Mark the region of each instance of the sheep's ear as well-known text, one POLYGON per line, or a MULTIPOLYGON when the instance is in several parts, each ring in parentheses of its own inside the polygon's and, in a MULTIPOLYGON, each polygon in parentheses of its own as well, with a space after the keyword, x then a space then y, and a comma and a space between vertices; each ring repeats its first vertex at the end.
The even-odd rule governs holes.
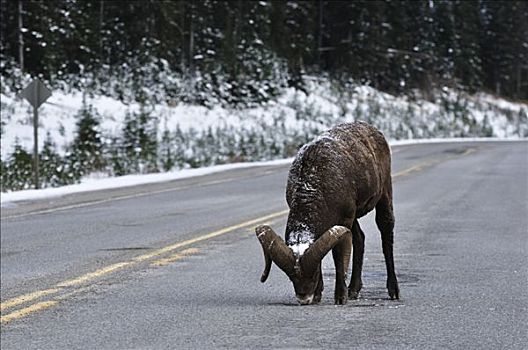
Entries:
POLYGON ((268 225, 259 225, 255 230, 257 236, 262 246, 265 259, 265 268, 261 277, 261 282, 265 282, 270 272, 272 261, 289 276, 294 275, 294 269, 295 259, 292 251, 285 243, 282 238, 275 233, 268 225))
POLYGON ((313 274, 326 254, 346 235, 352 233, 349 229, 343 226, 334 226, 328 230, 312 244, 300 258, 300 263, 303 274, 309 275, 313 274))

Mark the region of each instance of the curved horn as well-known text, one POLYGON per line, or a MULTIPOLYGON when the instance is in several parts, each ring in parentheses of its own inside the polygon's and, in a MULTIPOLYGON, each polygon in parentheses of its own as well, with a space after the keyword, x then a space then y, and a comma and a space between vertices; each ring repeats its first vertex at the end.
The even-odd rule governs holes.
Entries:
POLYGON ((351 231, 347 228, 343 226, 334 226, 328 230, 313 243, 300 258, 300 263, 302 270, 308 274, 308 275, 313 273, 324 257, 340 240, 343 237, 347 234, 351 235, 351 231))
POLYGON ((271 263, 272 261, 290 277, 294 272, 294 268, 295 260, 293 252, 285 243, 282 238, 277 235, 268 225, 259 225, 255 230, 257 236, 262 246, 265 259, 265 268, 261 277, 261 282, 265 282, 269 274, 271 267, 271 263))

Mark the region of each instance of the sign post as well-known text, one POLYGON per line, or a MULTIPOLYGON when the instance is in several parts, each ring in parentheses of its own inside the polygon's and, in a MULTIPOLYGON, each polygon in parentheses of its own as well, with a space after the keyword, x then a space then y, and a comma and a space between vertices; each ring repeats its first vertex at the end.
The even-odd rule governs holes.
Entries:
POLYGON ((35 189, 39 189, 39 170, 38 147, 38 109, 51 95, 51 90, 46 87, 39 79, 34 79, 25 89, 20 92, 19 96, 25 98, 33 107, 33 127, 34 125, 33 133, 34 137, 33 158, 33 167, 34 183, 35 189))

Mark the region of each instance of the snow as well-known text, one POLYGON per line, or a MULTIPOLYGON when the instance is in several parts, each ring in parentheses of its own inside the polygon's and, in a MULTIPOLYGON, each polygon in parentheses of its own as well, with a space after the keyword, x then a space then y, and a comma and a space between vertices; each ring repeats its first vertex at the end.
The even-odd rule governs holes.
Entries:
MULTIPOLYGON (((172 132, 177 128, 188 135, 219 129, 224 133, 231 133, 239 138, 243 135, 263 132, 281 144, 282 138, 289 138, 293 135, 316 135, 338 123, 363 120, 377 126, 391 140, 399 139, 465 136, 478 136, 478 132, 461 123, 460 116, 441 110, 440 104, 423 100, 411 101, 408 97, 391 95, 366 86, 358 85, 337 93, 330 82, 313 78, 308 85, 309 95, 289 87, 277 100, 258 107, 235 110, 220 106, 212 108, 186 104, 157 104, 148 107, 158 119, 158 137, 166 129, 172 132), (279 129, 283 125, 283 129, 272 132, 270 128, 279 129)), ((93 107, 100 117, 102 136, 108 138, 119 136, 122 131, 126 114, 140 112, 141 106, 137 103, 125 103, 106 96, 91 96, 76 92, 67 93, 54 90, 52 96, 39 110, 39 150, 42 146, 48 132, 58 147, 58 152, 63 154, 74 139, 77 113, 85 104, 93 107)), ((528 104, 510 102, 487 94, 481 93, 467 98, 469 119, 474 119, 477 127, 488 123, 492 130, 492 136, 503 138, 528 134, 528 125, 519 115, 528 115, 528 104)), ((16 138, 26 150, 32 150, 33 144, 32 112, 28 103, 13 96, 1 94, 2 120, 1 156, 4 161, 12 153, 16 138)), ((450 101, 458 99, 456 93, 447 88, 446 97, 450 101)))
POLYGON ((288 246, 291 248, 295 256, 298 257, 302 256, 306 250, 310 247, 311 243, 307 243, 301 243, 288 246))
MULTIPOLYGON (((392 146, 426 143, 525 140, 528 133, 528 105, 504 100, 489 94, 461 95, 452 90, 446 88, 442 99, 433 102, 388 94, 363 85, 355 85, 339 90, 327 80, 306 76, 308 94, 291 88, 285 89, 279 97, 260 106, 241 109, 232 109, 218 105, 212 108, 180 103, 163 103, 147 106, 158 121, 158 138, 162 137, 164 129, 173 132, 177 129, 181 130, 186 141, 185 157, 192 158, 211 151, 196 143, 197 137, 211 129, 219 139, 229 136, 239 140, 250 135, 263 136, 266 147, 277 144, 280 152, 273 154, 259 150, 253 160, 262 160, 280 157, 286 147, 297 149, 298 145, 319 135, 315 142, 329 136, 321 133, 339 123, 363 120, 382 130, 392 146), (442 109, 442 103, 461 100, 467 105, 462 114, 452 109, 442 109), (466 137, 481 135, 483 126, 488 126, 493 137, 487 138, 466 137)), ((92 106, 101 119, 100 129, 104 139, 121 136, 126 113, 138 113, 142 107, 137 103, 125 103, 110 97, 84 95, 80 92, 53 91, 52 97, 39 109, 39 149, 41 149, 47 133, 52 137, 59 153, 64 154, 74 139, 78 112, 84 105, 92 106)), ((51 189, 20 191, 16 193, 1 193, 1 204, 18 201, 39 199, 81 192, 137 185, 203 175, 235 168, 274 164, 269 162, 257 163, 223 165, 197 169, 186 169, 160 174, 131 175, 114 178, 96 179, 92 177, 84 178, 80 184, 51 189)), ((12 154, 16 139, 29 152, 33 146, 33 132, 31 108, 27 102, 14 97, 15 92, 8 91, 1 95, 1 113, 2 131, 0 154, 4 161, 12 154)), ((288 159, 278 161, 281 165, 292 161, 288 159)))
MULTIPOLYGON (((108 136, 120 134, 125 116, 129 112, 139 112, 141 106, 135 103, 129 105, 106 96, 98 96, 94 97, 84 96, 80 93, 73 93, 67 94, 60 92, 54 92, 49 99, 39 110, 39 148, 43 147, 44 137, 48 132, 59 147, 59 151, 64 151, 67 145, 73 141, 76 124, 76 113, 83 107, 83 98, 87 105, 94 106, 100 116, 102 133, 108 136)), ((166 125, 174 126, 178 125, 182 131, 187 131, 192 128, 202 130, 240 123, 240 119, 230 114, 228 110, 218 107, 211 110, 202 106, 183 105, 174 107, 163 105, 156 105, 154 109, 162 122, 160 128, 166 125)), ((3 127, 7 132, 2 133, 1 146, 2 160, 13 151, 16 137, 27 150, 32 149, 33 139, 32 110, 25 100, 18 100, 2 94, 2 117, 3 127), (4 112, 4 104, 13 110, 13 113, 4 112)))
POLYGON ((287 244, 293 252, 297 259, 304 254, 304 253, 314 241, 314 235, 308 228, 305 223, 299 222, 294 226, 299 229, 290 233, 287 244))
POLYGON ((511 110, 518 112, 523 108, 526 108, 526 106, 518 103, 508 101, 502 98, 494 96, 489 94, 483 93, 479 93, 474 96, 475 100, 492 104, 502 109, 511 110))

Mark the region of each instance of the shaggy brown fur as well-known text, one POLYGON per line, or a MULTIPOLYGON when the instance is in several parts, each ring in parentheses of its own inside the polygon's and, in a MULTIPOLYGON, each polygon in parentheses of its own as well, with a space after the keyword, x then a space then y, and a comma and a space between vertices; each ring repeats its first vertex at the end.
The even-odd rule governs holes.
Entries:
MULTIPOLYGON (((354 248, 352 277, 348 290, 348 298, 357 298, 362 285, 361 275, 364 247, 364 235, 357 220, 376 207, 376 222, 380 231, 388 276, 387 287, 391 299, 399 299, 399 290, 393 262, 393 236, 394 220, 392 200, 391 167, 390 149, 382 133, 375 128, 363 122, 357 122, 338 125, 301 148, 291 167, 287 184, 286 197, 290 210, 286 227, 285 242, 292 249, 301 244, 310 244, 306 254, 310 253, 311 246, 316 242, 334 226, 343 226, 349 229, 331 248, 336 269, 335 304, 345 304, 347 299, 346 272, 348 268, 352 243, 354 248)), ((296 291, 297 296, 301 301, 308 295, 313 295, 313 302, 320 301, 323 288, 321 260, 303 264, 313 266, 288 273, 296 291)), ((305 257, 301 254, 295 258, 297 262, 305 257)))

